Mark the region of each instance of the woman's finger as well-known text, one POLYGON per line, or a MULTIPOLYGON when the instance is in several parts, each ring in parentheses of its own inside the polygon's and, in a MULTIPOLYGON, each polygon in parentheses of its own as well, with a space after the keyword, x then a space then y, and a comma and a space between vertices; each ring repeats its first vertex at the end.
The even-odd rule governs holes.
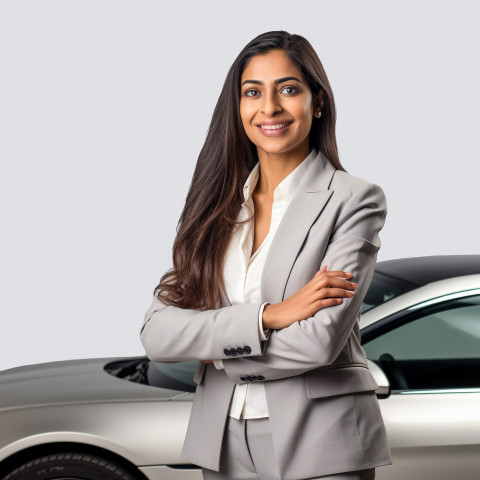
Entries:
POLYGON ((344 278, 329 276, 321 276, 316 278, 311 282, 310 289, 315 291, 319 290, 323 288, 336 287, 352 290, 357 288, 357 284, 356 284, 348 279, 344 278))
POLYGON ((315 273, 314 278, 321 275, 322 276, 333 276, 338 277, 349 278, 353 276, 354 275, 350 272, 340 271, 327 271, 326 268, 322 267, 322 269, 321 269, 315 273))
POLYGON ((324 272, 326 272, 327 268, 327 265, 325 265, 319 270, 318 270, 314 276, 315 278, 318 274, 319 275, 324 272))
POLYGON ((315 296, 315 300, 319 299, 334 298, 338 298, 342 297, 347 298, 352 298, 355 293, 354 291, 341 288, 325 288, 318 291, 315 296))

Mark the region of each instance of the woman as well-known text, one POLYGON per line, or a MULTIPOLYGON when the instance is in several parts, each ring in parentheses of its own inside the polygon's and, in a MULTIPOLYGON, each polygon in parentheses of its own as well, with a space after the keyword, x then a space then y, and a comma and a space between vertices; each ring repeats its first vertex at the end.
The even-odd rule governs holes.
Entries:
POLYGON ((376 466, 392 464, 384 426, 375 392, 378 387, 368 369, 365 354, 360 345, 359 319, 362 302, 371 281, 386 213, 385 195, 379 186, 347 173, 339 161, 335 136, 335 109, 332 91, 319 58, 305 37, 274 30, 258 36, 245 46, 230 68, 196 166, 173 246, 173 268, 163 275, 147 312, 140 336, 148 357, 155 362, 201 359, 194 377, 197 386, 182 457, 201 466, 204 479, 373 479, 376 466))

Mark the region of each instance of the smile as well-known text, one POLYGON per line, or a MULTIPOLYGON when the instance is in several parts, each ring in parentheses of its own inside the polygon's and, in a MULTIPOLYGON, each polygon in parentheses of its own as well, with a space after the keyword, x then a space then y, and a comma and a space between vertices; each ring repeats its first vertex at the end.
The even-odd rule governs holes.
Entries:
POLYGON ((283 123, 272 125, 258 125, 263 129, 271 130, 278 129, 285 127, 291 123, 292 122, 285 122, 287 123, 283 123))
POLYGON ((284 133, 288 131, 290 126, 293 122, 283 122, 285 123, 271 124, 257 125, 261 133, 266 136, 270 137, 283 135, 284 133))

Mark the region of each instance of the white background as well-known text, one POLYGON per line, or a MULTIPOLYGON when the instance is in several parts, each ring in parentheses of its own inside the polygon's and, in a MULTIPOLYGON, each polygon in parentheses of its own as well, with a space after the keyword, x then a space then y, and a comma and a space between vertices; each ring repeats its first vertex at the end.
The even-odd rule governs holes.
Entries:
POLYGON ((205 135, 228 69, 244 45, 262 32, 282 29, 305 36, 317 51, 332 85, 338 110, 337 137, 341 162, 347 171, 381 185, 387 197, 388 213, 378 260, 425 255, 479 253, 477 193, 480 169, 478 151, 480 99, 480 69, 478 59, 480 3, 473 1, 305 1, 219 2, 104 1, 1 1, 0 5, 0 203, 1 207, 0 370, 24 364, 76 358, 144 355, 138 332, 160 276, 170 267, 172 246, 178 220, 205 135))

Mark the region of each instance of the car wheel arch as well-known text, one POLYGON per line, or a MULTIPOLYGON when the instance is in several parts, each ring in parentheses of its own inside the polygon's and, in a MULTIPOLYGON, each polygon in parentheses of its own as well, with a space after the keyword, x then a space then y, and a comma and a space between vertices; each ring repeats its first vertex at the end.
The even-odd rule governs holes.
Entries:
POLYGON ((30 461, 42 456, 70 452, 74 452, 95 455, 116 463, 126 470, 138 480, 149 480, 133 462, 121 455, 105 448, 99 446, 86 443, 76 442, 46 442, 27 447, 16 451, 0 461, 0 470, 6 473, 11 471, 30 461))

